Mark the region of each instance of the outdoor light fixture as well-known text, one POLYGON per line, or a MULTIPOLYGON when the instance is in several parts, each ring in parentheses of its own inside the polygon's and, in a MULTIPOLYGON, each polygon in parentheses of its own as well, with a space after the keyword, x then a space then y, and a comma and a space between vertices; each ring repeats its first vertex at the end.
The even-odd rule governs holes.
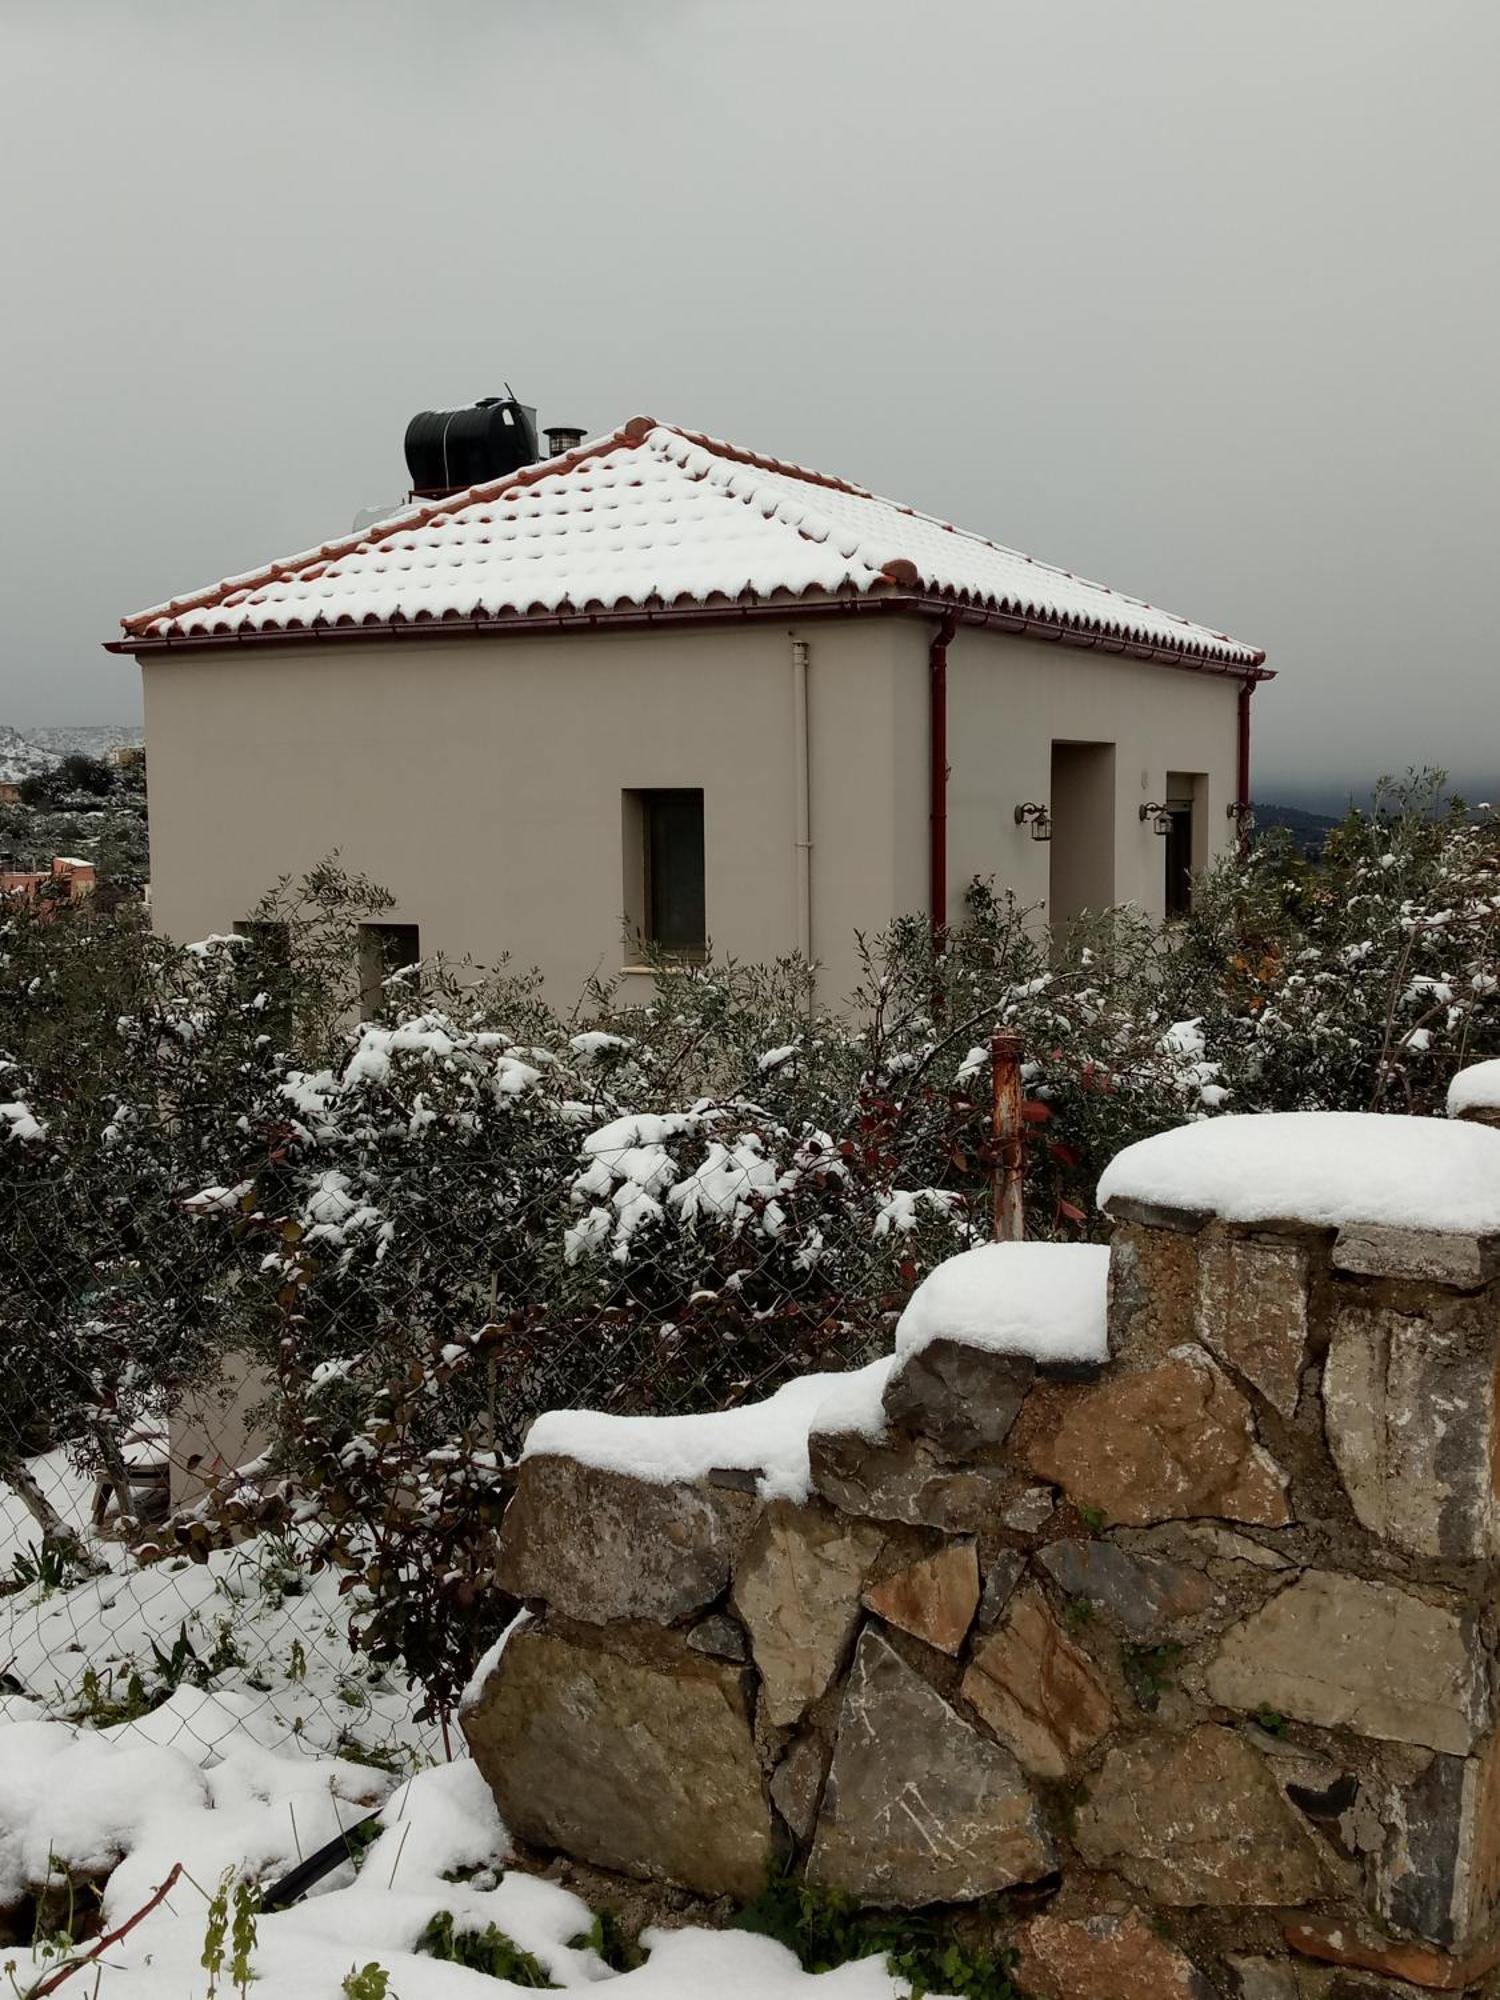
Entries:
POLYGON ((1246 833, 1252 829, 1254 824, 1253 808, 1250 802, 1241 800, 1228 802, 1225 809, 1227 818, 1236 822, 1240 833, 1246 833))
POLYGON ((1052 838, 1052 824, 1048 806, 1027 801, 1014 807, 1014 820, 1017 825, 1029 824, 1031 839, 1044 843, 1052 838))
POLYGON ((1153 820, 1153 831, 1159 836, 1165 837, 1171 832, 1172 816, 1168 806, 1162 803, 1143 803, 1139 809, 1139 818, 1144 823, 1149 819, 1153 820))

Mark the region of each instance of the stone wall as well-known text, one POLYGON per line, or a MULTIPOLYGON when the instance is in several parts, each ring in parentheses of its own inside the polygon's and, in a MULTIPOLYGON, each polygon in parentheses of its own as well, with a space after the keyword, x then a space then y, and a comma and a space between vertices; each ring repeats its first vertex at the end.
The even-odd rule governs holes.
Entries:
POLYGON ((512 1834, 534 1848, 712 1898, 752 1899, 778 1859, 867 1905, 974 1905, 1019 1951, 1018 1982, 1040 2000, 1141 2000, 1492 1992, 1500 1955, 1500 1755, 1495 1724, 1496 1370, 1500 1354, 1500 1242, 1373 1227, 1230 1226, 1213 1216, 1114 1203, 1106 1366, 1057 1370, 941 1337, 894 1368, 884 1386, 885 1434, 813 1434, 808 1498, 763 1500, 743 1470, 663 1484, 549 1455, 525 1458, 502 1533, 501 1578, 534 1615, 513 1632, 464 1724, 512 1834))

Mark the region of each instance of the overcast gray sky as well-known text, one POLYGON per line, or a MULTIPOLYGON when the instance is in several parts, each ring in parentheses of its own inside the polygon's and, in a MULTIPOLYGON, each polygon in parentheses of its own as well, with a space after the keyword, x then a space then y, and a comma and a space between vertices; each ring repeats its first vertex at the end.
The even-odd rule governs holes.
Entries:
POLYGON ((402 431, 409 414, 513 387, 547 419, 606 429, 641 410, 829 469, 1266 646, 1281 678, 1257 697, 1257 788, 1263 796, 1425 761, 1500 786, 1500 708, 1490 614, 1500 502, 1496 364, 1499 11, 1493 0, 325 0, 210 6, 199 0, 2 0, 5 477, 0 494, 0 722, 123 720, 139 713, 135 665, 100 653, 120 614, 347 529, 357 508, 403 497, 402 431))

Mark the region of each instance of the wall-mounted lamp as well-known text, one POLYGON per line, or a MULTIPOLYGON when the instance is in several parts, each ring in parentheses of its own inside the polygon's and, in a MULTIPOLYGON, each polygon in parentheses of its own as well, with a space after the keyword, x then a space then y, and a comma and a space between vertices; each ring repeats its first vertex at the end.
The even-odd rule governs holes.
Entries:
POLYGON ((1172 816, 1168 806, 1162 803, 1153 802, 1142 804, 1139 808, 1139 818, 1144 824, 1148 819, 1153 821, 1153 831, 1159 836, 1165 837, 1171 832, 1172 816))
POLYGON ((1236 822, 1238 830, 1241 834, 1248 833, 1254 827, 1254 816, 1253 807, 1249 801, 1236 800, 1228 803, 1225 809, 1227 818, 1236 822))
POLYGON ((1014 820, 1017 825, 1028 825, 1031 839, 1041 842, 1051 841, 1052 835, 1052 823, 1048 806, 1027 801, 1014 807, 1014 820))

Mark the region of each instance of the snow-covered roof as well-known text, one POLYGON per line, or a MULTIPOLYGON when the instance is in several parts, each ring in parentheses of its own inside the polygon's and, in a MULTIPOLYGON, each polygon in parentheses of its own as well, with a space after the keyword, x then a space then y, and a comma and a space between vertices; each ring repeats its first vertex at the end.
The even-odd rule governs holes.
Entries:
POLYGON ((373 527, 127 617, 119 650, 247 635, 267 637, 441 623, 452 625, 838 599, 921 598, 975 608, 1004 622, 1233 671, 1259 670, 1263 651, 826 475, 755 454, 642 416, 577 450, 433 503, 410 507, 373 527))
POLYGON ((1398 1115, 1322 1111, 1212 1117, 1152 1136, 1125 1148, 1105 1169, 1096 1194, 1101 1207, 1119 1198, 1166 1208, 1201 1212, 1241 1224, 1294 1220, 1322 1228, 1366 1224, 1483 1235, 1500 1234, 1500 1133, 1483 1125, 1398 1115))

